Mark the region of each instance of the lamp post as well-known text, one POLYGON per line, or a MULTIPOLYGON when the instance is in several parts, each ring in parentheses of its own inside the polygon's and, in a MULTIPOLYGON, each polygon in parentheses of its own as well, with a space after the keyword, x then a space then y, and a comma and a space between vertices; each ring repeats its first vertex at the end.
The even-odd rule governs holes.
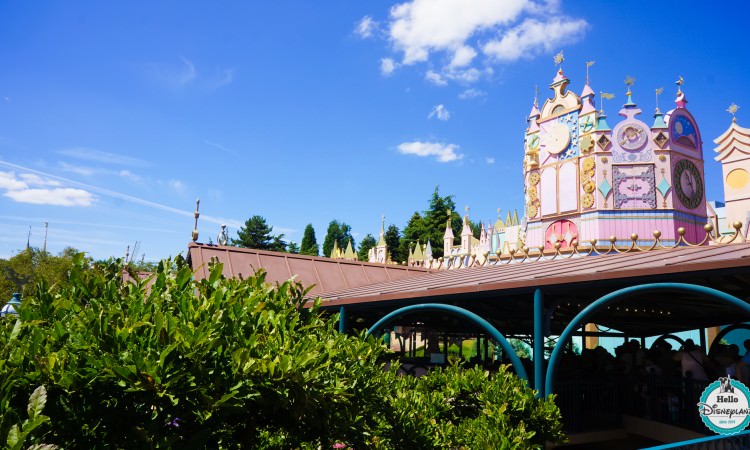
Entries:
POLYGON ((3 306, 0 310, 0 317, 4 317, 10 315, 17 315, 17 308, 21 303, 21 293, 14 293, 10 301, 3 306))

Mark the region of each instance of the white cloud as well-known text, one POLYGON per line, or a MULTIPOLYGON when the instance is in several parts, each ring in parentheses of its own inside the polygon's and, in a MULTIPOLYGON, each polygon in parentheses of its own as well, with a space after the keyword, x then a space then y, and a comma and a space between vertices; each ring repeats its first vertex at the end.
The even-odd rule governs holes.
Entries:
POLYGON ((211 146, 229 154, 231 154, 235 156, 239 156, 239 154, 235 151, 224 146, 224 145, 208 140, 204 140, 204 144, 211 146))
POLYGON ((64 188, 44 189, 34 189, 14 190, 5 192, 4 196, 12 199, 17 202, 44 205, 69 206, 90 206, 94 198, 92 194, 82 189, 68 188, 64 188))
POLYGON ((395 70, 398 64, 391 58, 382 58, 380 61, 380 68, 381 72, 384 76, 388 76, 392 74, 395 70))
POLYGON ((491 165, 495 163, 495 158, 491 157, 486 157, 485 160, 488 165, 491 165))
POLYGON ((450 63, 450 67, 463 67, 470 64, 476 55, 477 57, 477 53, 471 46, 463 45, 456 50, 450 63))
POLYGON ((355 31, 361 37, 382 37, 387 39, 391 51, 399 55, 395 64, 406 65, 426 63, 435 68, 428 71, 425 77, 427 81, 437 85, 445 85, 449 81, 472 83, 478 81, 483 75, 492 74, 491 68, 487 69, 475 68, 514 61, 524 56, 533 56, 545 52, 551 52, 553 43, 556 48, 562 43, 571 43, 581 39, 589 25, 585 20, 566 17, 561 11, 560 0, 473 0, 467 4, 466 0, 404 0, 390 8, 388 19, 381 26, 370 16, 365 16, 358 24, 355 31), (440 59, 432 61, 433 55, 440 59))
POLYGON ((128 170, 123 169, 118 172, 119 176, 128 180, 135 183, 139 183, 143 181, 141 176, 138 175, 128 170))
POLYGON ((169 89, 181 89, 192 83, 197 78, 197 71, 192 61, 184 57, 180 57, 181 64, 165 63, 151 63, 145 65, 146 76, 153 82, 169 89))
POLYGON ((29 173, 24 173, 19 175, 19 178, 29 185, 42 186, 52 186, 54 187, 61 186, 61 183, 55 180, 43 178, 35 174, 29 173))
POLYGON ((20 180, 16 177, 14 172, 0 172, 0 189, 9 190, 17 190, 24 189, 28 188, 28 184, 20 180))
POLYGON ((443 104, 439 104, 434 107, 428 115, 428 119, 435 117, 439 120, 446 121, 450 119, 451 114, 443 104))
POLYGON ((464 100, 477 98, 486 96, 487 94, 486 92, 478 89, 473 88, 469 88, 462 92, 458 95, 458 98, 464 100))
POLYGON ((95 196, 85 190, 79 189, 57 187, 63 185, 57 180, 48 178, 32 173, 23 173, 17 176, 14 172, 0 172, 0 189, 5 190, 3 195, 17 202, 45 205, 74 206, 90 206, 95 196), (52 189, 38 187, 40 186, 52 186, 52 189))
POLYGON ((130 166, 144 167, 149 165, 149 163, 140 159, 128 156, 106 152, 94 149, 82 147, 75 147, 58 151, 59 154, 87 161, 98 162, 108 164, 130 166))
POLYGON ((465 0, 414 0, 391 7, 389 36, 396 49, 403 52, 403 64, 411 64, 427 60, 431 51, 454 51, 463 45, 476 31, 510 23, 517 18, 523 11, 527 4, 526 0, 474 0, 468 8, 465 0))
POLYGON ((360 21, 355 28, 355 32, 360 38, 365 39, 372 37, 374 33, 378 30, 378 24, 373 18, 369 16, 364 16, 360 21))
POLYGON ((398 147, 399 153, 414 155, 422 157, 436 156, 437 162, 449 162, 461 159, 464 155, 456 152, 459 146, 452 144, 433 143, 427 142, 414 141, 400 144, 398 147))
POLYGON ((520 25, 506 32, 497 39, 487 42, 482 48, 483 52, 490 57, 499 61, 513 61, 525 57, 532 57, 544 52, 550 52, 564 43, 572 43, 580 40, 588 27, 588 23, 584 20, 576 20, 564 18, 553 18, 545 23, 535 19, 527 19, 520 25))
POLYGON ((447 82, 443 76, 438 73, 431 70, 428 70, 425 75, 425 79, 435 85, 439 86, 443 86, 447 85, 447 82))

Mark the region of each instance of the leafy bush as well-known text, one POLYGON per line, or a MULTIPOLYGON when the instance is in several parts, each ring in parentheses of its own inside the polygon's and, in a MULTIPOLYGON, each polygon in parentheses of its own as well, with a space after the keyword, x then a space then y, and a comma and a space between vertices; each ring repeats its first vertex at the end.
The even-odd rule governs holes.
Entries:
POLYGON ((77 256, 69 275, 70 282, 51 291, 43 281, 22 303, 17 320, 0 320, 0 442, 5 442, 17 423, 33 388, 44 384, 47 390, 46 413, 52 420, 27 435, 28 443, 48 442, 66 448, 203 448, 308 449, 475 448, 530 447, 561 438, 559 413, 553 403, 534 400, 532 391, 505 370, 491 376, 477 369, 464 370, 454 367, 420 378, 402 377, 383 369, 383 347, 373 340, 337 333, 334 320, 322 315, 317 305, 304 307, 306 290, 291 281, 271 288, 261 274, 244 280, 222 278, 220 265, 211 266, 209 278, 197 282, 182 259, 161 262, 151 280, 123 282, 121 265, 113 261, 88 269, 82 256, 77 256))

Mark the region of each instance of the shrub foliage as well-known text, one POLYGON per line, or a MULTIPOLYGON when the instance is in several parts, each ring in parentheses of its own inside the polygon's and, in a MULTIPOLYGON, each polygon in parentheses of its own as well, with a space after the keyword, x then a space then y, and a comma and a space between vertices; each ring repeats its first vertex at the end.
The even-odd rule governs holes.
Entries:
POLYGON ((401 377, 383 368, 384 350, 377 342, 335 332, 335 319, 322 315, 317 305, 304 307, 306 291, 292 281, 272 287, 265 283, 263 273, 243 280, 223 278, 220 265, 212 266, 208 279, 194 281, 190 268, 180 259, 161 262, 151 280, 122 282, 122 266, 114 261, 89 269, 80 255, 70 271, 70 283, 51 291, 44 282, 25 298, 17 319, 0 320, 0 442, 5 443, 24 420, 28 397, 39 386, 46 387, 45 419, 24 438, 30 444, 45 442, 65 448, 250 448, 264 449, 397 448, 534 448, 562 437, 558 411, 553 402, 534 399, 532 390, 505 369, 491 376, 481 370, 456 367, 435 371, 422 378, 401 377))

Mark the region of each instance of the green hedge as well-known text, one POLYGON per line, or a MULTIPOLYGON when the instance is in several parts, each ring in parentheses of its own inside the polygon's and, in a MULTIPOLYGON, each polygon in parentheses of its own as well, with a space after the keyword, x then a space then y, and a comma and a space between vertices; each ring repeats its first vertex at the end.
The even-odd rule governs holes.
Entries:
POLYGON ((306 290, 291 281, 272 287, 265 283, 263 274, 243 280, 222 278, 220 265, 211 266, 209 278, 197 282, 182 259, 161 262, 150 284, 122 282, 122 266, 115 262, 88 268, 80 255, 70 273, 69 282, 52 290, 42 282, 23 302, 18 319, 0 320, 0 443, 6 443, 13 428, 24 421, 29 397, 39 385, 48 392, 43 414, 50 419, 26 436, 27 445, 44 442, 67 448, 252 448, 257 449, 404 448, 537 448, 546 441, 563 439, 557 407, 550 401, 538 401, 524 383, 504 370, 490 376, 478 369, 447 368, 420 378, 402 377, 383 369, 384 349, 377 342, 335 332, 335 319, 322 315, 317 306, 303 307, 306 290))

